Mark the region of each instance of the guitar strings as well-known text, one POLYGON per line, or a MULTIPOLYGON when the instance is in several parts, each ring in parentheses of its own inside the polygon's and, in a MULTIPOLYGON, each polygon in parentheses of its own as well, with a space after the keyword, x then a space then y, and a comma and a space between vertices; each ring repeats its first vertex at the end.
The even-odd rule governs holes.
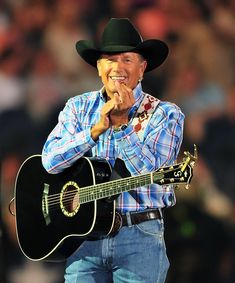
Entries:
MULTIPOLYGON (((84 202, 87 202, 97 198, 99 194, 105 194, 105 189, 109 189, 110 191, 110 182, 106 183, 103 183, 96 185, 95 184, 96 188, 94 188, 94 185, 86 187, 83 187, 81 191, 79 190, 79 193, 80 199, 87 199, 89 200, 84 202), (99 188, 102 187, 102 189, 99 188)), ((60 191, 60 193, 49 196, 48 197, 50 205, 53 205, 53 202, 58 205, 58 199, 60 199, 61 193, 60 191)), ((78 192, 77 188, 76 190, 72 190, 66 193, 66 195, 63 200, 67 200, 69 201, 73 200, 75 195, 77 195, 76 192, 78 192)), ((135 176, 132 177, 113 181, 113 184, 126 182, 127 181, 131 181, 135 180, 135 176)), ((138 185, 138 183, 134 181, 134 187, 139 186, 147 185, 146 183, 142 184, 141 185, 141 180, 138 185)), ((151 173, 150 174, 146 174, 139 177, 138 179, 140 180, 144 178, 145 181, 147 175, 148 178, 151 173)), ((131 182, 127 184, 126 183, 122 185, 128 186, 133 185, 133 182, 131 182)), ((163 174, 160 172, 153 172, 153 174, 163 174)), ((123 191, 124 190, 121 190, 114 193, 114 194, 119 193, 123 191)), ((120 189, 120 184, 118 188, 116 186, 115 190, 120 189)), ((107 197, 106 195, 101 197, 99 198, 103 198, 107 197)), ((173 170, 168 170, 164 172, 166 173, 167 171, 171 171, 173 170)), ((112 194, 110 194, 110 195, 114 195, 112 194)))
MULTIPOLYGON (((129 187, 134 185, 133 189, 134 188, 140 186, 147 185, 151 183, 151 179, 146 185, 146 179, 150 177, 152 174, 157 175, 161 175, 163 172, 153 172, 139 176, 138 180, 139 182, 136 181, 136 175, 128 178, 115 180, 107 183, 103 183, 95 185, 84 187, 78 190, 76 189, 65 192, 65 195, 63 199, 63 203, 64 205, 68 204, 77 199, 78 199, 79 203, 80 204, 88 202, 94 200, 103 198, 126 191, 131 190, 128 188, 123 190, 121 186, 129 187), (119 186, 114 188, 110 187, 111 182, 114 185, 119 184, 119 186), (116 191, 114 194, 106 195, 108 191, 112 192, 112 190, 116 191), (100 196, 101 194, 106 196, 100 196), (144 181, 144 184, 141 183, 144 181), (130 181, 127 183, 125 182, 130 181)), ((59 204, 62 192, 54 194, 47 197, 48 205, 50 208, 59 204)), ((164 170, 164 175, 165 174, 172 171, 172 169, 167 169, 169 170, 164 170)), ((169 179, 171 178, 164 178, 165 182, 169 179)), ((182 165, 184 163, 181 163, 176 166, 182 165)), ((174 182, 173 184, 178 184, 174 182)), ((181 183, 183 182, 178 182, 181 183)))
MULTIPOLYGON (((127 180, 124 179, 120 180, 116 180, 112 182, 107 183, 109 184, 103 183, 99 184, 81 188, 81 190, 74 189, 67 192, 65 192, 65 195, 63 199, 63 203, 65 203, 65 201, 70 201, 74 199, 75 198, 78 192, 79 198, 80 199, 88 199, 92 198, 97 199, 101 194, 105 195, 98 198, 105 198, 106 195, 109 191, 110 189, 110 192, 115 191, 117 191, 113 194, 117 194, 123 191, 123 186, 128 187, 133 186, 133 188, 137 186, 146 185, 146 182, 143 185, 142 182, 147 180, 145 175, 142 176, 141 176, 138 182, 133 182, 133 178, 126 178, 127 180), (113 183, 113 185, 120 183, 117 187, 113 186, 114 188, 110 187, 110 183, 113 183), (128 181, 128 183, 125 182, 128 181), (126 184, 121 184, 124 183, 126 184), (96 188, 93 187, 95 186, 96 188)), ((50 206, 54 204, 58 204, 61 196, 61 191, 60 193, 54 194, 47 197, 48 203, 50 206)), ((107 196, 114 195, 112 194, 111 194, 107 196)), ((83 202, 87 202, 89 201, 85 201, 83 202)))
MULTIPOLYGON (((57 201, 54 201, 54 203, 51 203, 47 206, 51 209, 49 210, 54 210, 58 209, 57 210, 61 209, 60 205, 57 204, 60 204, 60 199, 59 202, 58 200, 61 197, 57 197, 57 200, 57 201)), ((67 197, 66 196, 63 200, 63 204, 66 208, 66 204, 68 206, 70 204, 74 201, 74 194, 73 196, 67 197)), ((93 199, 88 201, 82 202, 78 202, 77 206, 78 205, 86 203, 91 202, 93 199)), ((175 185, 179 184, 182 184, 182 182, 178 182, 180 183, 170 183, 175 185)), ((169 179, 169 183, 170 182, 170 178, 166 178, 166 183, 167 183, 169 179)), ((100 198, 93 198, 95 199, 93 200, 97 200, 100 198)), ((75 195, 75 201, 77 197, 75 195)), ((78 195, 78 199, 79 201, 79 197, 78 195)), ((74 191, 76 191, 75 189, 74 191)))

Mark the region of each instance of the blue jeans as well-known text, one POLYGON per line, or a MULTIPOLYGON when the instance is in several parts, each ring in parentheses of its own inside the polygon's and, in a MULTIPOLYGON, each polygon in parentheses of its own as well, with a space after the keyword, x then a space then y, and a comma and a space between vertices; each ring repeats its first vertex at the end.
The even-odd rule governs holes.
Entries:
POLYGON ((86 241, 68 258, 65 273, 65 283, 141 283, 164 283, 169 266, 169 262, 166 253, 164 237, 164 225, 163 220, 150 220, 129 227, 125 226, 114 236, 105 238, 101 240, 90 241, 86 241))

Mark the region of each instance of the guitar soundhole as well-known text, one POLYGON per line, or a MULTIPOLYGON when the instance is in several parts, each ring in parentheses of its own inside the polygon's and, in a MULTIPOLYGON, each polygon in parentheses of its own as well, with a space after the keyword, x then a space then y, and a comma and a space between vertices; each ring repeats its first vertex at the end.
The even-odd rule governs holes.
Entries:
POLYGON ((61 194, 60 203, 61 209, 64 215, 71 217, 75 215, 78 211, 80 206, 79 199, 79 188, 76 182, 72 181, 68 181, 63 187, 61 194))

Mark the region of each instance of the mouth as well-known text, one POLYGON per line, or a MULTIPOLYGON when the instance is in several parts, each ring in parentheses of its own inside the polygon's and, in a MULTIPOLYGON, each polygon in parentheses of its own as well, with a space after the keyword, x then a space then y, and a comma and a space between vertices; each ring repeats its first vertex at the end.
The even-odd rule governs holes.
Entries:
POLYGON ((126 81, 126 77, 124 76, 110 76, 111 80, 113 81, 117 81, 121 83, 125 83, 126 81))

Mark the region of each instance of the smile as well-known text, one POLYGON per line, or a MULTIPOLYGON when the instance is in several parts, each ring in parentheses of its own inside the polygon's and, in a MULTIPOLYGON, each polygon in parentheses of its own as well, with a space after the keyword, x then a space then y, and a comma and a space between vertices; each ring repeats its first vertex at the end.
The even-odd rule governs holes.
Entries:
POLYGON ((127 78, 123 76, 110 76, 111 79, 115 81, 115 80, 119 81, 123 81, 127 78))

